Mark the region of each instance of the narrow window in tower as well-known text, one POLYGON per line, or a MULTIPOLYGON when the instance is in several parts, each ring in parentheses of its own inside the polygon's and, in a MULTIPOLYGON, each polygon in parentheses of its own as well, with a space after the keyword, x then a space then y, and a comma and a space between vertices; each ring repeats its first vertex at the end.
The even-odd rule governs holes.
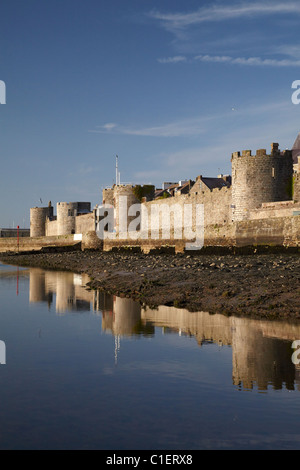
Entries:
POLYGON ((272 171, 272 177, 275 178, 275 169, 273 166, 272 171))

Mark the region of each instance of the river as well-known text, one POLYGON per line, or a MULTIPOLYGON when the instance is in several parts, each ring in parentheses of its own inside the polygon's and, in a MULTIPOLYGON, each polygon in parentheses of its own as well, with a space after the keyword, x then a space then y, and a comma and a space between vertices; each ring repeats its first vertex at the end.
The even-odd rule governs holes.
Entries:
POLYGON ((162 306, 156 309, 144 308, 130 299, 117 297, 86 288, 87 276, 67 272, 47 271, 37 268, 21 268, 0 264, 0 339, 6 347, 0 368, 0 449, 142 449, 149 450, 170 449, 174 450, 213 449, 300 449, 300 367, 292 359, 294 340, 300 340, 300 322, 263 321, 196 312, 162 306))

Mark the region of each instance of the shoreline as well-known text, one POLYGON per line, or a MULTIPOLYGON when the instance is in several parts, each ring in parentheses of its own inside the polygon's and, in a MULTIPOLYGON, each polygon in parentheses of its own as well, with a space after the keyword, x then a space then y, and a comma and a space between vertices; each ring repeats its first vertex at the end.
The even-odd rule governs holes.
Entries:
POLYGON ((145 306, 154 307, 165 305, 186 309, 190 311, 205 311, 212 314, 217 313, 261 319, 280 320, 300 320, 300 257, 298 253, 206 254, 170 254, 166 253, 156 254, 147 254, 127 252, 70 251, 54 253, 38 252, 27 254, 22 253, 0 254, 0 261, 7 264, 29 267, 68 271, 89 275, 90 281, 86 287, 90 289, 100 289, 114 295, 130 297, 145 306))

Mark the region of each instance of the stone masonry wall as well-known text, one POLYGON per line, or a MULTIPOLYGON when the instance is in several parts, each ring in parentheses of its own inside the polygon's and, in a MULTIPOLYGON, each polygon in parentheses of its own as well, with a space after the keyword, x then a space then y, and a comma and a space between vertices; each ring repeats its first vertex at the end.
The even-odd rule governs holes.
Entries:
POLYGON ((300 216, 289 216, 291 217, 273 218, 242 221, 236 222, 236 246, 257 245, 289 246, 293 247, 300 246, 300 216))
POLYGON ((45 247, 64 247, 69 246, 78 245, 78 242, 74 240, 74 235, 66 235, 62 236, 58 236, 44 237, 46 236, 38 237, 24 237, 19 240, 19 248, 17 242, 17 238, 0 238, 0 252, 15 251, 28 251, 39 250, 45 247))
POLYGON ((104 188, 102 192, 102 196, 103 204, 107 204, 112 205, 114 204, 114 188, 104 188))
POLYGON ((75 233, 80 234, 96 230, 95 229, 95 217, 94 212, 90 212, 92 213, 84 214, 80 215, 75 218, 75 233))
POLYGON ((295 175, 294 173, 294 181, 293 194, 293 198, 295 202, 299 202, 300 204, 300 173, 296 173, 295 175))
MULTIPOLYGON (((161 230, 163 222, 162 218, 158 219, 159 208, 164 206, 168 208, 171 214, 170 223, 172 232, 174 228, 174 217, 171 211, 172 207, 176 209, 177 207, 180 214, 184 214, 185 206, 191 206, 195 209, 193 211, 192 226, 194 231, 196 227, 196 213, 195 208, 199 204, 204 204, 204 225, 207 226, 215 224, 226 224, 231 223, 232 219, 231 206, 231 188, 225 188, 219 189, 215 189, 211 191, 203 191, 199 193, 195 193, 151 201, 144 204, 149 220, 149 227, 152 220, 154 226, 158 226, 161 230)), ((145 226, 142 219, 142 229, 145 226)))
POLYGON ((45 227, 45 235, 48 236, 56 236, 58 233, 58 225, 57 220, 49 220, 49 218, 46 222, 45 227))
MULTIPOLYGON (((74 233, 80 234, 94 230, 95 230, 95 217, 93 212, 86 214, 82 214, 75 217, 71 217, 71 229, 73 228, 74 233)), ((61 224, 59 227, 58 220, 46 220, 46 236, 51 236, 64 235, 61 233, 59 233, 59 230, 62 230, 61 224)))
MULTIPOLYGON (((220 189, 173 197, 148 202, 141 205, 142 220, 141 225, 141 231, 137 233, 137 239, 135 240, 132 233, 128 234, 119 232, 114 240, 104 240, 104 250, 109 250, 113 247, 132 246, 137 246, 142 248, 146 252, 152 249, 164 246, 175 246, 176 251, 183 251, 187 242, 193 242, 195 238, 186 238, 185 233, 180 223, 176 225, 174 213, 180 214, 180 221, 186 225, 187 220, 184 221, 184 214, 187 206, 192 211, 191 215, 188 219, 189 225, 186 226, 195 235, 197 231, 196 227, 197 219, 196 210, 198 212, 197 205, 204 205, 204 242, 209 245, 223 245, 235 243, 235 227, 232 223, 231 204, 231 188, 224 188, 220 189)), ((201 226, 202 220, 198 220, 201 226)))
POLYGON ((239 151, 232 154, 232 192, 233 216, 233 220, 244 220, 248 218, 250 210, 258 208, 263 202, 284 201, 292 199, 292 186, 293 164, 291 151, 287 151, 282 154, 278 151, 278 144, 273 144, 271 155, 267 155, 265 149, 261 149, 257 151, 256 155, 252 156, 250 151, 243 151, 241 156, 239 151))
POLYGON ((295 211, 300 211, 300 202, 298 203, 294 201, 279 201, 281 202, 263 203, 260 208, 249 211, 249 220, 271 218, 279 218, 292 216, 295 211))

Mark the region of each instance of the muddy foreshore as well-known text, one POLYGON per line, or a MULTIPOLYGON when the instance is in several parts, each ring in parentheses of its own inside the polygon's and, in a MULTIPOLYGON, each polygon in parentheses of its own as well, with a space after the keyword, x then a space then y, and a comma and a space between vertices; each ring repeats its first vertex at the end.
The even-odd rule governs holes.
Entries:
POLYGON ((21 254, 0 254, 0 261, 12 265, 39 267, 46 269, 63 270, 89 274, 90 278, 87 288, 104 290, 112 294, 131 297, 145 305, 153 307, 160 305, 171 305, 193 311, 208 311, 208 312, 268 319, 300 319, 300 255, 296 253, 259 254, 241 255, 227 254, 223 255, 213 254, 149 254, 93 251, 87 252, 75 251, 73 252, 21 254))

